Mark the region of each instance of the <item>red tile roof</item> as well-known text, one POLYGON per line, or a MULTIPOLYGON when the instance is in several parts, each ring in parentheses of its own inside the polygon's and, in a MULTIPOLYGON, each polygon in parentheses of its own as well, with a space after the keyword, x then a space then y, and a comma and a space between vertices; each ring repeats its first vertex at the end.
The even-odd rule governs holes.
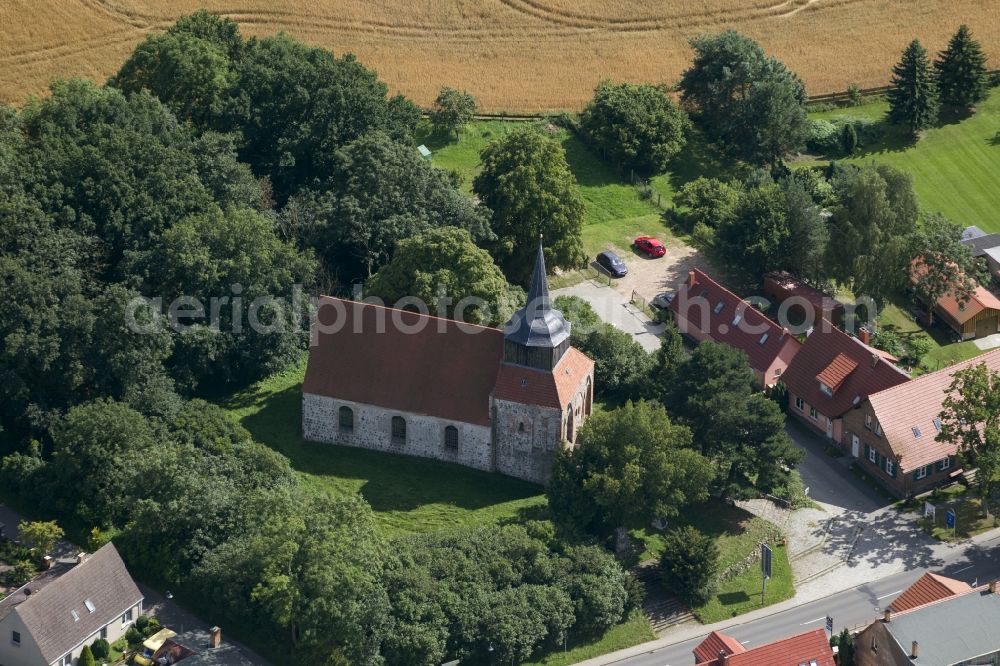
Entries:
POLYGON ((798 396, 829 418, 838 418, 869 395, 898 385, 908 381, 910 377, 877 354, 869 347, 835 327, 829 321, 823 320, 817 324, 782 376, 782 380, 791 392, 798 396), (818 377, 842 356, 857 364, 856 368, 843 379, 836 391, 829 395, 821 391, 818 377))
POLYGON ((728 655, 734 655, 742 653, 745 649, 741 643, 735 639, 722 633, 713 631, 695 648, 693 652, 696 663, 713 663, 724 649, 728 655))
MULTIPOLYGON (((802 664, 811 665, 814 661, 817 666, 835 666, 834 656, 825 629, 820 628, 794 636, 746 650, 730 657, 727 662, 728 666, 798 666, 802 664)), ((718 653, 712 659, 701 662, 696 666, 715 666, 719 665, 718 653)))
POLYGON ((955 454, 957 448, 952 444, 935 441, 938 431, 935 422, 942 410, 943 400, 956 372, 983 363, 992 371, 1000 371, 1000 350, 994 350, 980 356, 932 373, 924 375, 905 383, 869 395, 868 399, 876 420, 882 429, 884 438, 898 459, 901 470, 905 472, 936 462, 955 454))
POLYGON ((323 296, 317 314, 319 326, 315 327, 303 389, 304 393, 315 394, 412 413, 481 425, 490 423, 489 402, 501 363, 504 339, 502 331, 379 306, 323 296))
POLYGON ((859 363, 840 352, 824 370, 817 375, 817 380, 829 387, 833 392, 837 391, 843 382, 857 367, 859 363))
POLYGON ((801 346, 797 339, 748 303, 716 282, 703 272, 695 268, 681 286, 669 305, 678 317, 678 324, 684 333, 686 325, 696 328, 716 342, 724 343, 746 352, 751 367, 761 373, 766 372, 786 346, 794 346, 796 350, 801 346))
MULTIPOLYGON (((989 309, 1000 311, 1000 299, 982 286, 976 286, 970 300, 964 303, 959 303, 954 294, 950 292, 937 300, 937 308, 946 313, 960 324, 964 324, 984 310, 989 309)), ((913 270, 912 278, 914 282, 919 274, 927 271, 920 257, 912 262, 913 270)))
POLYGON ((594 362, 577 349, 570 347, 558 363, 552 372, 514 365, 506 364, 501 365, 493 395, 496 399, 525 404, 542 406, 560 410, 570 403, 576 390, 593 371, 594 362))
POLYGON ((927 572, 889 605, 894 612, 900 612, 917 608, 927 604, 971 591, 974 588, 963 582, 927 572))
POLYGON ((831 313, 844 311, 844 305, 821 291, 806 284, 785 271, 770 273, 764 276, 764 292, 768 295, 783 301, 793 297, 807 301, 813 308, 815 318, 819 320, 821 312, 827 319, 831 313))

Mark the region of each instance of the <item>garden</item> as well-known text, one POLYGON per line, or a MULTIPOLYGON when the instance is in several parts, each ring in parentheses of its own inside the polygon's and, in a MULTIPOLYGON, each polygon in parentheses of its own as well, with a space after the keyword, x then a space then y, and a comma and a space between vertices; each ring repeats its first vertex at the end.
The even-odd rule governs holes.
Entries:
POLYGON ((944 488, 937 488, 929 494, 906 504, 901 508, 923 514, 925 501, 935 505, 935 513, 929 516, 922 515, 916 522, 926 533, 940 541, 948 542, 966 539, 1000 526, 1000 517, 983 509, 983 500, 977 489, 956 483, 944 488), (955 515, 955 524, 954 528, 948 526, 946 517, 949 511, 953 511, 955 515))

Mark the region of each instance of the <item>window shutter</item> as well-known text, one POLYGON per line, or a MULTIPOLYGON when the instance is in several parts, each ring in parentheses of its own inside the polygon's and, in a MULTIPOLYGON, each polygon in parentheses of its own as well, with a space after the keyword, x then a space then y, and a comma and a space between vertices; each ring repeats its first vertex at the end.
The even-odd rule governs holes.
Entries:
POLYGON ((915 472, 914 470, 913 479, 916 481, 920 480, 919 473, 919 467, 915 472))
POLYGON ((864 456, 866 460, 870 460, 870 447, 866 442, 864 445, 864 456))

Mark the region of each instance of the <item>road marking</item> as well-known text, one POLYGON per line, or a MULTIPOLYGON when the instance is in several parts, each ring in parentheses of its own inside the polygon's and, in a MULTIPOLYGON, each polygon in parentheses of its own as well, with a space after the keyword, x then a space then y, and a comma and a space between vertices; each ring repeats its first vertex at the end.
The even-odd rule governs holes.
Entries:
POLYGON ((800 626, 804 626, 810 624, 821 621, 825 621, 826 617, 827 616, 824 616, 813 620, 802 623, 801 624, 800 626))
POLYGON ((884 599, 884 598, 896 595, 901 593, 904 590, 900 590, 895 592, 884 595, 876 598, 878 600, 884 599))
POLYGON ((952 573, 960 573, 965 571, 974 567, 976 565, 970 565, 968 566, 963 568, 956 571, 952 573))
POLYGON ((742 641, 741 644, 745 645, 750 643, 750 641, 748 640, 746 641, 742 641))

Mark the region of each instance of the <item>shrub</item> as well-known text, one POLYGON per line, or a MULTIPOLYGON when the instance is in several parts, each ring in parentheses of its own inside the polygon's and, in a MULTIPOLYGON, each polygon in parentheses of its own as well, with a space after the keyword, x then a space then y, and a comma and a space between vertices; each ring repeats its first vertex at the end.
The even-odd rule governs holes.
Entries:
POLYGON ((17 588, 32 580, 37 572, 35 565, 29 560, 26 559, 15 562, 12 569, 0 574, 0 586, 17 588))
POLYGON ((135 625, 137 629, 141 632, 145 632, 150 623, 150 618, 144 614, 140 614, 136 620, 135 625))
POLYGON ((716 238, 716 233, 714 229, 702 222, 697 222, 691 233, 692 242, 698 248, 704 250, 709 250, 714 247, 716 238))
POLYGON ((134 625, 129 627, 125 634, 125 639, 130 648, 137 646, 144 640, 144 637, 134 625))
POLYGON ((95 658, 90 647, 85 645, 82 650, 80 656, 77 661, 77 666, 96 666, 95 658))
POLYGON ((825 120, 810 120, 809 135, 807 141, 807 148, 811 151, 823 154, 832 152, 838 148, 838 131, 836 126, 832 122, 825 120))
POLYGON ((665 587, 691 606, 703 605, 714 593, 719 564, 719 549, 715 540, 691 526, 684 526, 669 533, 666 538, 660 562, 660 574, 665 587))
POLYGON ((102 638, 97 638, 91 646, 91 650, 95 658, 102 660, 107 658, 110 654, 110 645, 108 641, 102 638))
POLYGON ((854 124, 849 123, 842 126, 841 137, 841 149, 844 154, 849 155, 853 154, 858 148, 859 142, 856 130, 854 124))
POLYGON ((861 106, 864 102, 864 98, 860 86, 856 83, 851 83, 849 86, 847 91, 851 106, 861 106))

